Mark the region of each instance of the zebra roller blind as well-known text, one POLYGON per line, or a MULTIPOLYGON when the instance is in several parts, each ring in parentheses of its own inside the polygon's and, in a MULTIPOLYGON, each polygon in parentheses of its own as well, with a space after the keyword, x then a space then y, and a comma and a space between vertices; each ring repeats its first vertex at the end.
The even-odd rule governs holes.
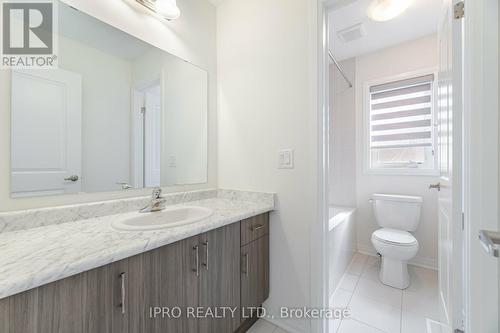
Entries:
POLYGON ((370 149, 421 147, 433 147, 433 127, 432 120, 433 98, 433 90, 434 74, 372 86, 370 88, 370 149))

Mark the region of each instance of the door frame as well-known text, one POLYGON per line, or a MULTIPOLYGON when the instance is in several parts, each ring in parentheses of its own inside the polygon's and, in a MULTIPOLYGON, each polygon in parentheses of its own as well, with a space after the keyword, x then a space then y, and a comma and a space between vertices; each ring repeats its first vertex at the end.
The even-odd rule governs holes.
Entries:
MULTIPOLYGON (((311 87, 316 95, 313 99, 317 115, 317 199, 317 215, 311 229, 310 260, 311 264, 310 279, 311 308, 329 309, 328 290, 329 273, 328 266, 328 234, 327 230, 328 216, 328 199, 329 141, 329 90, 328 67, 329 63, 328 56, 328 5, 334 0, 317 0, 311 4, 317 9, 312 11, 311 40, 314 44, 310 48, 313 53, 311 61, 313 71, 318 71, 312 76, 316 79, 310 81, 311 87)), ((310 332, 324 333, 329 332, 329 320, 323 318, 310 321, 310 332)))
POLYGON ((500 328, 498 323, 488 322, 488 318, 498 317, 498 282, 495 290, 488 289, 494 280, 498 281, 498 260, 487 256, 479 243, 478 230, 488 228, 495 231, 498 227, 499 181, 498 169, 499 164, 498 109, 498 92, 491 89, 498 89, 498 36, 490 32, 499 28, 491 22, 492 15, 498 15, 498 10, 492 11, 488 6, 494 4, 498 5, 497 0, 475 0, 466 2, 466 12, 464 22, 464 216, 465 238, 464 250, 465 318, 465 332, 496 332, 500 328), (488 297, 497 298, 496 305, 487 306, 488 297))
MULTIPOLYGON (((484 221, 489 219, 494 231, 497 216, 492 216, 492 212, 484 212, 484 199, 487 195, 495 208, 499 203, 499 187, 498 162, 500 155, 498 151, 500 144, 498 138, 498 109, 484 109, 483 93, 487 80, 484 69, 488 54, 488 48, 493 45, 483 42, 487 31, 483 23, 486 5, 490 0, 467 1, 463 29, 463 122, 463 181, 464 243, 459 245, 463 252, 464 312, 465 332, 484 332, 482 320, 481 296, 488 291, 477 289, 482 288, 480 267, 484 267, 484 260, 478 240, 478 230, 484 225, 484 221), (484 159, 493 163, 479 163, 484 159), (490 138, 488 145, 484 140, 490 138), (479 146, 483 149, 471 149, 479 146), (483 260, 474 260, 482 256, 483 260), (493 143, 491 137, 496 138, 493 143)), ((328 80, 325 73, 328 67, 327 54, 328 23, 327 16, 329 0, 317 0, 317 34, 316 38, 317 62, 317 79, 318 151, 318 208, 317 223, 312 227, 311 241, 311 304, 328 307, 326 297, 328 276, 327 263, 326 240, 324 230, 327 221, 328 195, 325 184, 328 180, 328 108, 328 80)), ((328 320, 316 320, 311 322, 311 332, 328 332, 328 320)), ((500 313, 497 308, 489 311, 500 313)), ((499 273, 496 271, 491 273, 498 277, 499 273)), ((497 289, 494 294, 500 294, 497 289)))

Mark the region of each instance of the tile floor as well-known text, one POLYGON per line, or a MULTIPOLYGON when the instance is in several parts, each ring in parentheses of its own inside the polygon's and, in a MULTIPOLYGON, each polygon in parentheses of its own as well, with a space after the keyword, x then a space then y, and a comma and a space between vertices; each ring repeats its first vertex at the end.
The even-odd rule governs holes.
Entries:
POLYGON ((356 254, 341 282, 336 292, 332 297, 330 302, 332 307, 340 308, 347 307, 351 310, 351 319, 337 320, 332 322, 331 333, 427 333, 427 319, 439 321, 438 275, 436 271, 413 266, 409 266, 411 281, 410 287, 403 291, 383 285, 380 281, 378 276, 380 264, 379 258, 360 254, 356 254))
POLYGON ((249 333, 287 333, 286 331, 262 319, 260 319, 246 332, 249 333))
MULTIPOLYGON (((413 266, 409 266, 411 281, 410 287, 403 291, 383 285, 379 280, 378 274, 380 262, 378 258, 360 254, 356 254, 341 282, 338 289, 331 299, 331 307, 340 308, 348 307, 351 311, 352 317, 348 319, 332 321, 330 329, 332 333, 427 333, 427 319, 432 321, 439 321, 438 284, 438 277, 436 271, 413 266)), ((288 333, 264 320, 259 320, 247 333, 288 333)))

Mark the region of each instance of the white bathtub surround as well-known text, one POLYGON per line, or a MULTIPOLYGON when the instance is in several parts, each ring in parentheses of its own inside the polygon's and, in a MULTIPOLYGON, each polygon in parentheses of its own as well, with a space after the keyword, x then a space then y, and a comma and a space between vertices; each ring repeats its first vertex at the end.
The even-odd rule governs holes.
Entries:
MULTIPOLYGON (((205 207, 213 209, 215 213, 207 219, 188 225, 162 230, 135 232, 119 232, 111 227, 111 223, 127 214, 108 215, 59 224, 55 224, 22 230, 0 233, 0 299, 36 287, 156 248, 260 214, 274 209, 274 195, 269 193, 255 194, 240 191, 214 191, 211 198, 204 198, 194 201, 184 201, 180 204, 205 207), (226 198, 216 197, 219 192, 221 196, 226 198)), ((193 197, 186 194, 183 197, 193 197)))
POLYGON ((339 286, 339 283, 342 278, 356 251, 356 247, 357 243, 356 238, 355 213, 355 208, 349 207, 340 207, 334 206, 329 208, 329 230, 328 243, 329 249, 328 253, 329 259, 329 291, 331 296, 339 286))
POLYGON ((436 271, 409 265, 410 275, 413 283, 407 290, 400 290, 383 285, 379 280, 380 260, 376 257, 367 256, 357 253, 354 258, 336 293, 332 296, 330 304, 332 307, 349 308, 352 314, 352 318, 339 321, 332 321, 332 333, 359 333, 363 332, 400 333, 426 333, 428 324, 434 326, 439 319, 439 306, 438 277, 436 271), (345 289, 345 279, 351 280, 350 284, 354 284, 354 288, 345 289))

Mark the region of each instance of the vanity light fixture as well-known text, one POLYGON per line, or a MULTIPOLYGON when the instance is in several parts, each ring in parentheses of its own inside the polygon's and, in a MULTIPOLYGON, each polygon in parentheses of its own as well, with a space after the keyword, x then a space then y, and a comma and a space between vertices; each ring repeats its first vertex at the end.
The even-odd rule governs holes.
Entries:
POLYGON ((140 4, 152 11, 158 15, 168 20, 174 20, 180 17, 180 10, 177 5, 175 0, 135 0, 140 4))
POLYGON ((368 15, 372 20, 377 21, 388 21, 400 15, 412 4, 413 0, 373 0, 368 10, 368 15))

